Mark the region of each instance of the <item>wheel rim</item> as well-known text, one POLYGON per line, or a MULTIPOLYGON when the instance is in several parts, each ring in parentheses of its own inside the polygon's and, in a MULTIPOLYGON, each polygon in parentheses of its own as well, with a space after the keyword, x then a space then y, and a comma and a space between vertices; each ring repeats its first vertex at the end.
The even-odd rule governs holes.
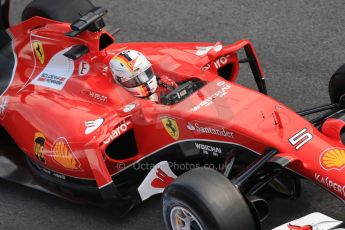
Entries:
POLYGON ((203 230, 202 226, 201 225, 197 219, 191 212, 184 208, 180 206, 176 206, 171 210, 170 215, 170 220, 173 230, 203 230))

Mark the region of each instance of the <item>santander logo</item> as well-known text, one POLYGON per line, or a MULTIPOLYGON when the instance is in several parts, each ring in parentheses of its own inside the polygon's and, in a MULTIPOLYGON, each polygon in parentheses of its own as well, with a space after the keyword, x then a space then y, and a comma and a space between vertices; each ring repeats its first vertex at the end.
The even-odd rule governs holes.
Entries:
POLYGON ((197 122, 188 122, 187 127, 188 130, 199 133, 209 134, 226 137, 230 138, 234 138, 234 133, 224 128, 215 127, 211 127, 208 125, 201 124, 197 122))

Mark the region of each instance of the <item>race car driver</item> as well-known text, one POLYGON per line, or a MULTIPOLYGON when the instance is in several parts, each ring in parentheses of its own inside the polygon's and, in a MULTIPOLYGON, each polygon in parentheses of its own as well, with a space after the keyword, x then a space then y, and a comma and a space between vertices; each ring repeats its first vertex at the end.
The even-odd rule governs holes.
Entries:
POLYGON ((152 64, 148 60, 143 54, 137 51, 133 50, 126 50, 113 57, 110 61, 109 65, 115 82, 119 84, 128 91, 137 97, 143 98, 147 98, 151 100, 156 102, 160 102, 160 99, 178 87, 175 81, 166 76, 161 76, 157 78, 152 68, 152 64))

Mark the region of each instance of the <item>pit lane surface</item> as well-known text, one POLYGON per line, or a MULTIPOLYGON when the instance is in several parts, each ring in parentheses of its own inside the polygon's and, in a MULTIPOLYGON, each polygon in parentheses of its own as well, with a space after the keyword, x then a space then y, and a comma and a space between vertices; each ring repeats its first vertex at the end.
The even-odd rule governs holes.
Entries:
MULTIPOLYGON (((345 31, 343 23, 345 19, 345 4, 343 0, 324 1, 320 0, 310 1, 294 0, 290 1, 222 0, 215 1, 199 0, 182 0, 172 1, 162 0, 126 1, 94 0, 95 5, 108 7, 107 23, 123 28, 117 41, 220 41, 227 44, 242 38, 249 38, 254 44, 264 69, 270 95, 289 106, 298 110, 328 103, 327 87, 329 77, 345 60, 345 31)), ((124 218, 119 218, 113 213, 106 212, 95 207, 77 205, 52 196, 4 181, 0 180, 0 229, 129 229, 164 229, 161 212, 160 197, 151 198, 124 218)), ((269 229, 312 212, 319 211, 339 219, 345 220, 345 207, 342 203, 315 185, 304 181, 302 197, 295 201, 275 199, 272 204, 272 215, 263 223, 264 229, 269 229)), ((12 0, 12 22, 18 22, 22 10, 29 0, 12 0)), ((240 75, 240 82, 252 86, 252 80, 249 76, 249 68, 244 68, 240 75)))

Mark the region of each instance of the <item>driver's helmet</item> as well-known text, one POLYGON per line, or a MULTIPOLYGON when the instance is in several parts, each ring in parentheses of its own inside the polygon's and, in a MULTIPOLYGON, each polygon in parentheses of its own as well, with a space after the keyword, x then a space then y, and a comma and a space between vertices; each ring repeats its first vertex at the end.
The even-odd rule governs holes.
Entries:
POLYGON ((151 63, 147 59, 143 54, 137 51, 133 50, 126 50, 115 56, 111 59, 110 64, 110 68, 113 75, 114 80, 135 96, 140 97, 147 97, 155 93, 157 89, 157 79, 153 71, 151 63))

